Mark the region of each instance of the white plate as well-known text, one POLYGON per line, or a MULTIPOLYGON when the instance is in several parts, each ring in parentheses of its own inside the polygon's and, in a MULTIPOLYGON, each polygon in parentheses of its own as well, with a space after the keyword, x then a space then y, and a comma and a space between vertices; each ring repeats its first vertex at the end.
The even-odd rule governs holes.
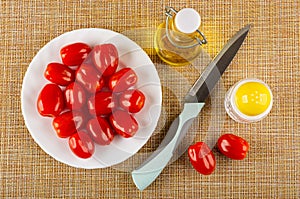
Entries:
POLYGON ((85 168, 89 169, 96 168, 103 168, 117 164, 124 161, 136 153, 148 141, 156 126, 161 112, 162 94, 160 80, 158 74, 154 65, 146 53, 134 42, 125 36, 110 30, 93 28, 91 29, 80 29, 66 33, 54 39, 47 44, 39 51, 30 64, 23 80, 22 91, 21 95, 22 111, 26 125, 31 135, 35 141, 44 151, 57 160, 74 167, 85 168), (112 43, 117 47, 121 63, 134 69, 138 76, 137 87, 145 94, 146 98, 145 105, 141 112, 137 113, 135 117, 140 127, 138 132, 131 138, 123 138, 120 136, 116 136, 112 143, 107 146, 102 146, 95 144, 96 148, 95 154, 90 159, 81 159, 75 156, 68 147, 68 139, 59 138, 56 134, 52 126, 52 118, 40 116, 36 107, 36 103, 39 93, 45 84, 49 83, 43 76, 46 67, 49 62, 61 62, 59 51, 63 46, 77 42, 83 42, 92 46, 103 43, 112 43))

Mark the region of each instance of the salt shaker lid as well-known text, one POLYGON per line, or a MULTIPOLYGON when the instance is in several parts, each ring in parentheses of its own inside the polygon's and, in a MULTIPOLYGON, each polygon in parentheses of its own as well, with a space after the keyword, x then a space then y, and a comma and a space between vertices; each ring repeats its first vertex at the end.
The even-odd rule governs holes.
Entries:
POLYGON ((176 14, 175 19, 175 25, 177 29, 181 32, 189 34, 195 32, 199 27, 201 23, 201 18, 199 14, 195 9, 191 8, 183 8, 176 14))

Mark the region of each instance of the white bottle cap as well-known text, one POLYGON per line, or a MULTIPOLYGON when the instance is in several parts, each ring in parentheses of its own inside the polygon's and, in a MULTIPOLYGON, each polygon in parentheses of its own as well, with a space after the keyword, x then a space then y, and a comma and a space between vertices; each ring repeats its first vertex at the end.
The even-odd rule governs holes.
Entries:
POLYGON ((176 14, 175 19, 175 25, 176 27, 180 32, 187 33, 187 34, 195 32, 199 27, 201 23, 201 19, 199 13, 195 10, 191 8, 183 8, 176 14))

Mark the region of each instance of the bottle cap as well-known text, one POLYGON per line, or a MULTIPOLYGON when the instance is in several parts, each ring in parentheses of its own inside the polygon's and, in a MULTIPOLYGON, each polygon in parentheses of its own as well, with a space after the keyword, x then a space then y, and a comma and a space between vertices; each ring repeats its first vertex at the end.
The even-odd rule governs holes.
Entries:
POLYGON ((175 25, 176 27, 180 32, 187 33, 187 34, 195 32, 199 27, 201 23, 201 19, 199 13, 195 10, 191 8, 183 8, 176 14, 175 19, 175 25))

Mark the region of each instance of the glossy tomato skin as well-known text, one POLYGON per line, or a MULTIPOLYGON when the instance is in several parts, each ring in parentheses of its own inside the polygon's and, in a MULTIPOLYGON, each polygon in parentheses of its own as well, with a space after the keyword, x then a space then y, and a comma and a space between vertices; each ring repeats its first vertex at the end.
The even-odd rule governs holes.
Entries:
POLYGON ((79 42, 77 43, 70 44, 68 45, 63 47, 60 51, 60 53, 62 60, 63 63, 68 66, 79 66, 87 57, 91 50, 90 46, 84 43, 79 42))
POLYGON ((77 70, 76 75, 76 79, 75 81, 80 83, 82 86, 82 87, 86 89, 89 93, 94 94, 102 89, 104 85, 104 81, 101 74, 96 70, 92 64, 83 63, 77 70))
POLYGON ((110 80, 109 81, 109 88, 114 92, 121 92, 126 90, 132 86, 135 85, 138 79, 137 75, 136 74, 133 69, 129 68, 123 68, 111 76, 110 80))
POLYGON ((63 93, 59 86, 55 84, 48 84, 44 86, 40 93, 38 97, 37 104, 37 108, 39 113, 43 116, 53 117, 57 116, 61 113, 64 108, 64 102, 63 93))
POLYGON ((72 135, 81 129, 84 125, 85 124, 84 115, 79 112, 71 111, 67 111, 56 117, 54 119, 52 122, 52 125, 58 136, 58 137, 62 138, 66 138, 72 135))
POLYGON ((53 83, 63 86, 66 86, 75 81, 75 73, 72 69, 65 65, 58 63, 49 63, 44 73, 45 78, 53 83))
POLYGON ((221 153, 229 158, 236 160, 241 160, 245 158, 248 150, 249 150, 249 145, 247 141, 240 137, 233 134, 223 134, 218 140, 217 145, 221 153))
POLYGON ((90 114, 95 115, 107 115, 111 113, 114 108, 115 110, 116 104, 116 103, 113 97, 113 96, 112 92, 108 91, 104 91, 106 92, 98 92, 88 100, 88 107, 90 114))
POLYGON ((64 92, 66 107, 72 110, 80 110, 86 103, 86 95, 85 91, 78 83, 74 82, 67 86, 64 92))
POLYGON ((137 90, 128 90, 123 92, 120 97, 119 102, 120 106, 125 110, 127 110, 131 113, 136 113, 140 111, 143 107, 145 103, 145 95, 140 91, 136 89, 137 90))
POLYGON ((69 141, 69 146, 71 150, 74 154, 80 158, 86 159, 91 157, 94 154, 95 150, 94 142, 93 141, 86 132, 82 131, 80 131, 70 136, 69 141))
POLYGON ((106 119, 101 117, 96 117, 98 118, 92 118, 87 124, 87 129, 90 136, 94 141, 96 143, 100 145, 109 145, 112 141, 114 137, 114 133, 112 128, 106 119))
POLYGON ((208 146, 203 142, 198 142, 193 145, 191 145, 188 149, 188 155, 191 163, 195 170, 204 175, 208 175, 212 173, 215 170, 216 164, 215 156, 214 155, 208 146))
POLYGON ((115 132, 122 136, 122 137, 127 138, 134 136, 138 130, 138 124, 134 117, 127 112, 122 110, 116 110, 110 115, 109 120, 112 127, 114 128, 115 132))
POLYGON ((102 44, 94 47, 92 53, 92 60, 97 69, 100 71, 103 76, 111 76, 116 70, 118 66, 119 61, 117 48, 112 44, 102 44))

